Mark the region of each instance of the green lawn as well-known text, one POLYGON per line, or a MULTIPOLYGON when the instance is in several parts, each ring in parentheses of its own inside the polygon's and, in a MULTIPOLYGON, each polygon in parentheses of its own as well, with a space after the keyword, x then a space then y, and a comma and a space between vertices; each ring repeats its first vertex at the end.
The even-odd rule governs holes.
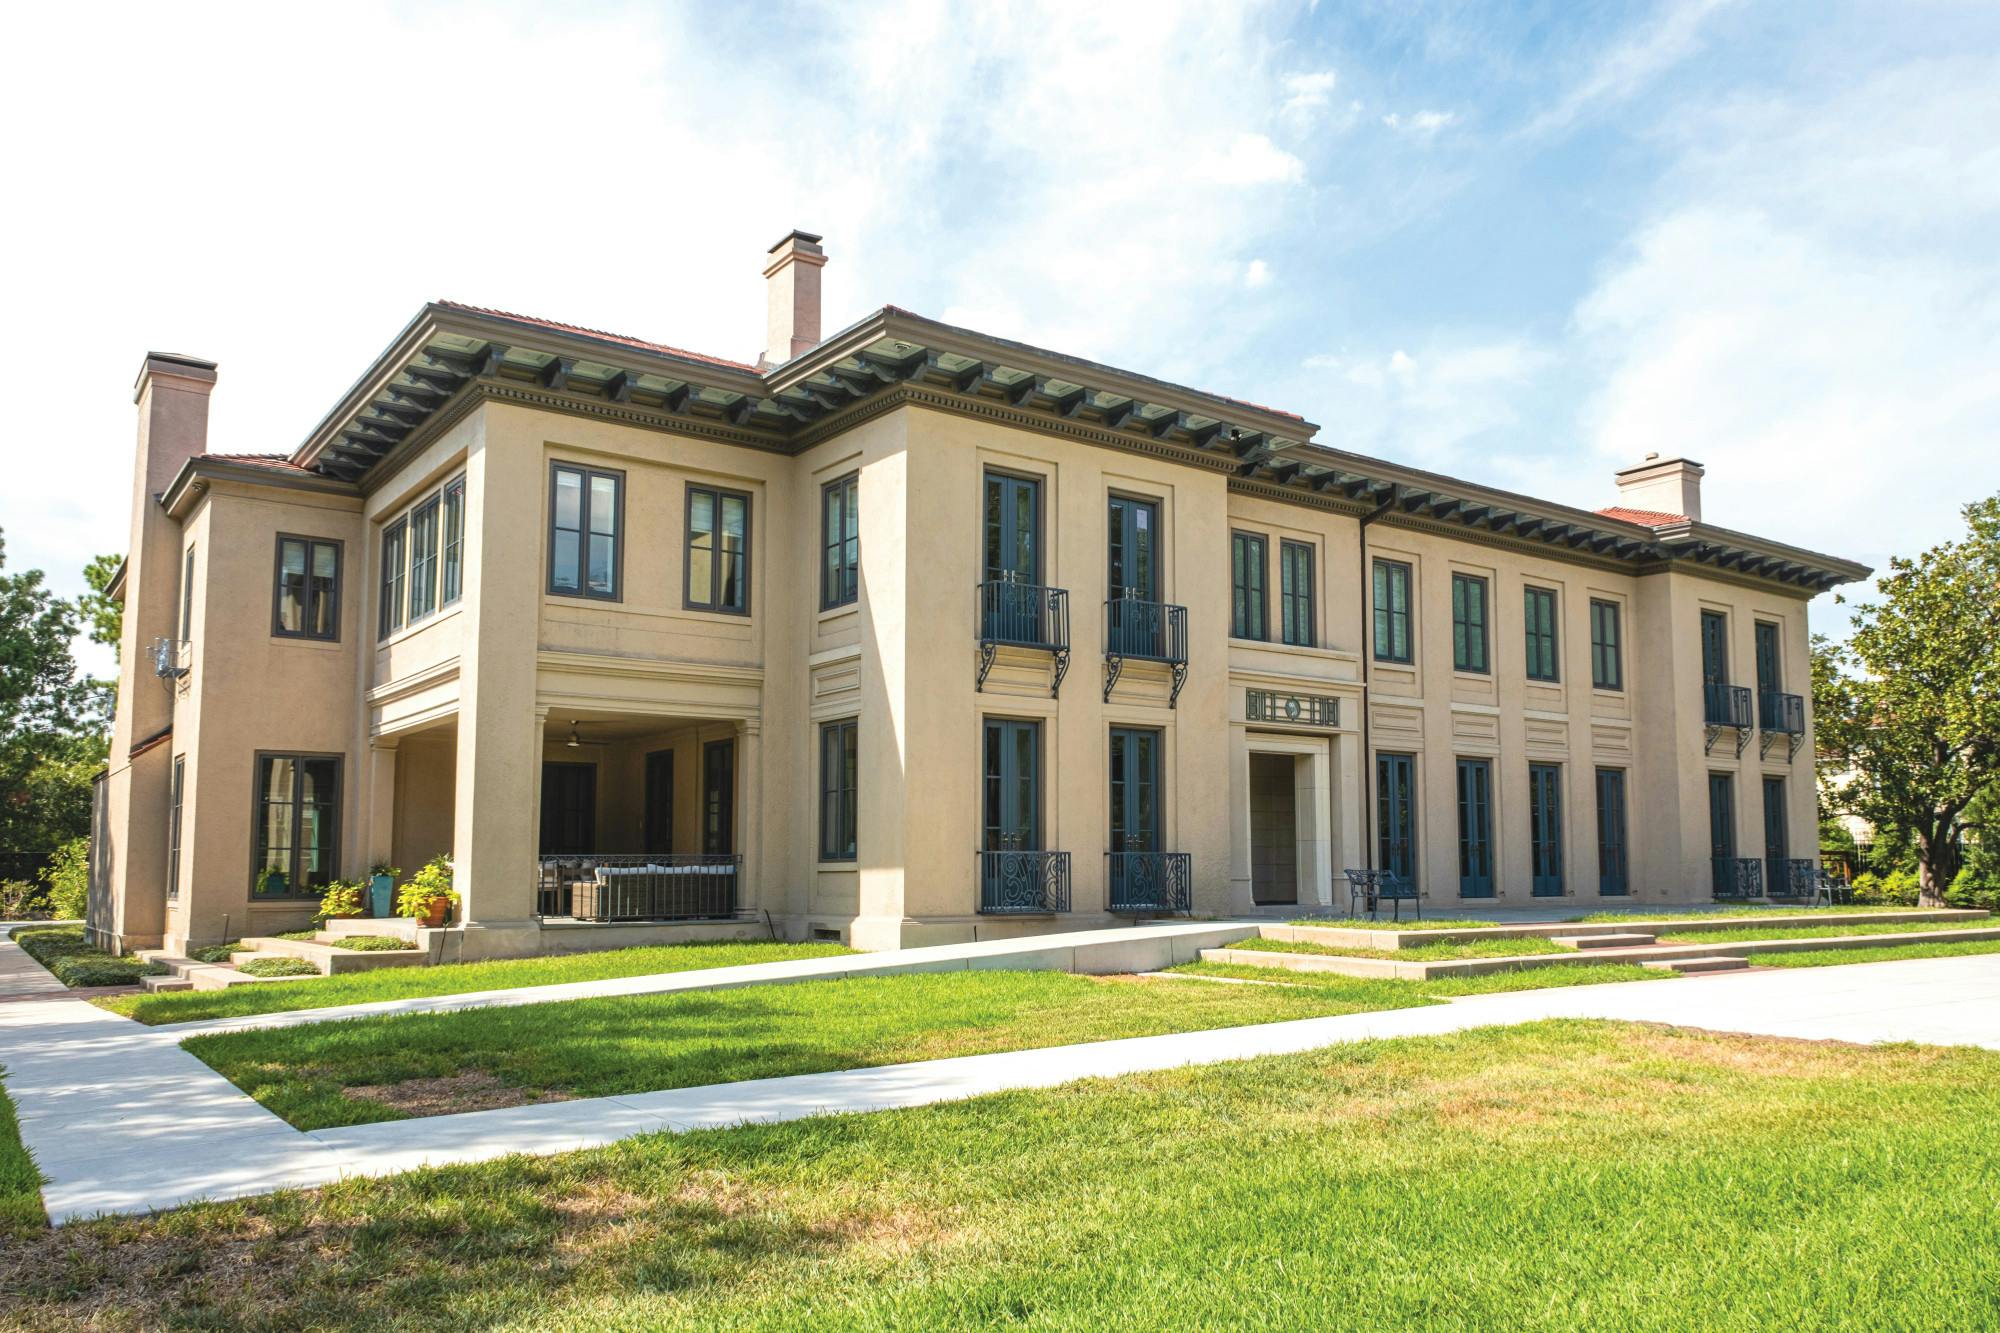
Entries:
POLYGON ((1400 930, 1448 930, 1489 928, 1499 923, 1488 920, 1442 918, 1421 920, 1407 918, 1400 920, 1331 916, 1327 917, 1303 917, 1290 920, 1288 925, 1321 928, 1342 928, 1391 931, 1400 930))
POLYGON ((1543 937, 1495 937, 1407 946, 1397 949, 1373 949, 1256 937, 1237 942, 1227 947, 1246 951, 1374 958, 1407 961, 1435 961, 1495 957, 1505 957, 1574 952, 1543 937))
POLYGON ((431 996, 848 954, 855 951, 829 942, 731 942, 652 946, 551 957, 393 969, 348 974, 275 986, 239 986, 227 990, 116 997, 100 1001, 101 1006, 152 1025, 420 996, 431 996))
POLYGON ((406 1106, 428 1114, 471 1108, 457 1094, 530 1100, 542 1094, 598 1096, 1427 1004, 1433 1001, 1402 983, 1351 979, 1346 987, 1317 989, 1234 986, 1175 979, 1083 977, 1060 972, 994 970, 861 978, 368 1019, 193 1037, 185 1045, 279 1116, 304 1129, 407 1117, 406 1106), (464 1079, 473 1087, 408 1086, 391 1095, 349 1095, 344 1088, 381 1088, 443 1078, 464 1079))
POLYGON ((21 1140, 15 1111, 11 1099, 0 1084, 0 1242, 23 1239, 47 1225, 39 1192, 42 1178, 21 1140))
POLYGON ((1740 916, 1766 917, 1793 916, 1833 917, 1841 914, 1888 913, 1920 910, 1909 906, 1852 904, 1833 909, 1822 907, 1748 904, 1725 906, 1688 911, 1646 914, 1617 911, 1601 911, 1570 918, 1576 921, 1593 923, 1658 922, 1714 920, 1740 916))
POLYGON ((1667 931, 1656 937, 1663 944, 1698 944, 1761 940, 1895 934, 1995 927, 1996 923, 1991 917, 1970 919, 1838 925, 1791 925, 1731 928, 1676 933, 1667 931))
POLYGON ((1680 974, 1629 964, 1587 964, 1529 969, 1515 969, 1470 976, 1442 977, 1421 981, 1397 980, 1364 980, 1333 973, 1195 961, 1169 969, 1175 975, 1216 977, 1293 986, 1323 988, 1340 992, 1357 985, 1394 987, 1429 1001, 1472 995, 1631 981, 1672 980, 1680 974))
POLYGON ((13 940, 67 986, 74 988, 117 985, 137 985, 141 976, 162 974, 166 969, 130 956, 116 956, 91 947, 83 928, 74 926, 51 926, 17 930, 12 933, 13 940))
POLYGON ((1044 1329, 1347 1328, 1684 1330, 1692 1328, 1990 1329, 2000 1325, 2000 1284, 1988 1259, 2000 1245, 2000 1167, 1990 1136, 2000 1112, 2000 1054, 1970 1050, 1784 1042, 1599 1023, 1557 1022, 1135 1076, 906 1111, 630 1141, 604 1150, 449 1168, 129 1220, 73 1224, 0 1256, 0 1304, 15 1327, 51 1330, 133 1326, 613 1329, 874 1328, 953 1330, 1004 1324, 1044 1329))
POLYGON ((1945 941, 1898 945, 1857 946, 1792 953, 1762 953, 1752 956, 1755 966, 1806 967, 1993 953, 2000 952, 2000 940, 1945 941))

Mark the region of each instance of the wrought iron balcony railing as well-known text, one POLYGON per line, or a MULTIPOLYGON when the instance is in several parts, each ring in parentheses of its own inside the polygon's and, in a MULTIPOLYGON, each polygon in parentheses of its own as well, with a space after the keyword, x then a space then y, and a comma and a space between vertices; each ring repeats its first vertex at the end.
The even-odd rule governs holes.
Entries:
POLYGON ((1766 691, 1759 694, 1759 725, 1762 730, 1787 735, 1803 735, 1805 728, 1803 698, 1795 694, 1766 691))
POLYGON ((1173 707, 1186 680, 1188 655, 1187 607, 1121 596, 1105 602, 1105 651, 1106 667, 1104 697, 1107 701, 1128 659, 1164 663, 1169 667, 1172 680, 1169 704, 1173 707))
POLYGON ((738 914, 742 859, 741 855, 635 854, 550 855, 538 858, 538 916, 601 922, 729 919, 738 914))
POLYGON ((1051 654, 1054 666, 1051 695, 1058 694, 1070 660, 1068 590, 1005 580, 989 580, 976 586, 976 619, 979 653, 975 690, 982 689, 1001 646, 1043 650, 1051 654))
POLYGON ((1753 719, 1750 688, 1710 680, 1703 685, 1705 735, 1704 754, 1708 753, 1724 731, 1733 729, 1736 734, 1735 752, 1739 758, 1753 729, 1753 719))
POLYGON ((1030 850, 979 851, 977 855, 980 891, 980 913, 995 915, 1041 915, 1069 912, 1070 906, 1071 857, 1069 852, 1030 850))
POLYGON ((1763 874, 1763 862, 1755 858, 1715 857, 1712 861, 1713 895, 1716 900, 1746 900, 1764 897, 1763 874))
POLYGON ((1134 914, 1155 915, 1186 914, 1191 911, 1191 854, 1180 852, 1107 852, 1107 911, 1113 914, 1134 914))

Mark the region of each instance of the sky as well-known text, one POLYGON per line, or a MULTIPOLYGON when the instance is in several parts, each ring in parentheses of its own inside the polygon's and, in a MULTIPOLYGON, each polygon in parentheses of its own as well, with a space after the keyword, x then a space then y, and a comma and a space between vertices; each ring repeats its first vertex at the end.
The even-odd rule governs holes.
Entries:
MULTIPOLYGON (((764 335, 763 252, 793 226, 825 235, 828 332, 884 304, 1304 414, 1323 442, 1591 509, 1615 501, 1612 473, 1652 452, 1702 461, 1708 521, 1879 565, 1954 535, 1961 503, 2000 490, 2000 3, 1660 0, 1631 3, 1134 4, 434 5, 361 3, 334 6, 173 4, 24 7, 0 50, 0 114, 11 127, 0 225, 0 359, 17 369, 0 518, 8 569, 40 567, 68 594, 91 556, 127 538, 133 378, 148 348, 219 361, 209 446, 215 452, 288 452, 426 300, 450 297, 754 361, 764 335)), ((1813 628, 1838 632, 1850 609, 1816 599, 1813 628)))

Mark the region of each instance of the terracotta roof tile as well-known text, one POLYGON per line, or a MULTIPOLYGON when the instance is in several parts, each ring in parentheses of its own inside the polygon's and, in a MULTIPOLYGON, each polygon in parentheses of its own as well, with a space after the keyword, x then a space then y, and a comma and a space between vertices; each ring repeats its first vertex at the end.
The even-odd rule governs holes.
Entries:
POLYGON ((1637 509, 1620 506, 1612 506, 1596 510, 1600 515, 1649 527, 1659 527, 1679 525, 1690 521, 1686 515, 1661 511, 1637 509))
POLYGON ((557 331, 581 335, 685 359, 753 373, 758 369, 752 364, 692 351, 629 336, 512 312, 441 299, 439 305, 471 313, 489 316, 557 331))

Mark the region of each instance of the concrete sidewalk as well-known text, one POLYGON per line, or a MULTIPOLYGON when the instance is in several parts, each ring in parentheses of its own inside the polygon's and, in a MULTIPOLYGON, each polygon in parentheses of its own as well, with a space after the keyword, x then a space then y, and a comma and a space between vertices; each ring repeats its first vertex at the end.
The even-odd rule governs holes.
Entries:
POLYGON ((1610 1018, 1777 1036, 1973 1044, 2000 1050, 2000 955, 1976 955, 1477 996, 1451 1004, 602 1098, 300 1133, 277 1119, 185 1051, 167 1029, 147 1029, 77 1000, 0 1005, 0 1055, 26 1140, 48 1180, 43 1197, 52 1220, 160 1209, 201 1198, 224 1198, 517 1153, 543 1154, 599 1145, 632 1135, 922 1105, 1013 1089, 1044 1088, 1076 1080, 1301 1051, 1372 1038, 1422 1036, 1557 1017, 1610 1018))

